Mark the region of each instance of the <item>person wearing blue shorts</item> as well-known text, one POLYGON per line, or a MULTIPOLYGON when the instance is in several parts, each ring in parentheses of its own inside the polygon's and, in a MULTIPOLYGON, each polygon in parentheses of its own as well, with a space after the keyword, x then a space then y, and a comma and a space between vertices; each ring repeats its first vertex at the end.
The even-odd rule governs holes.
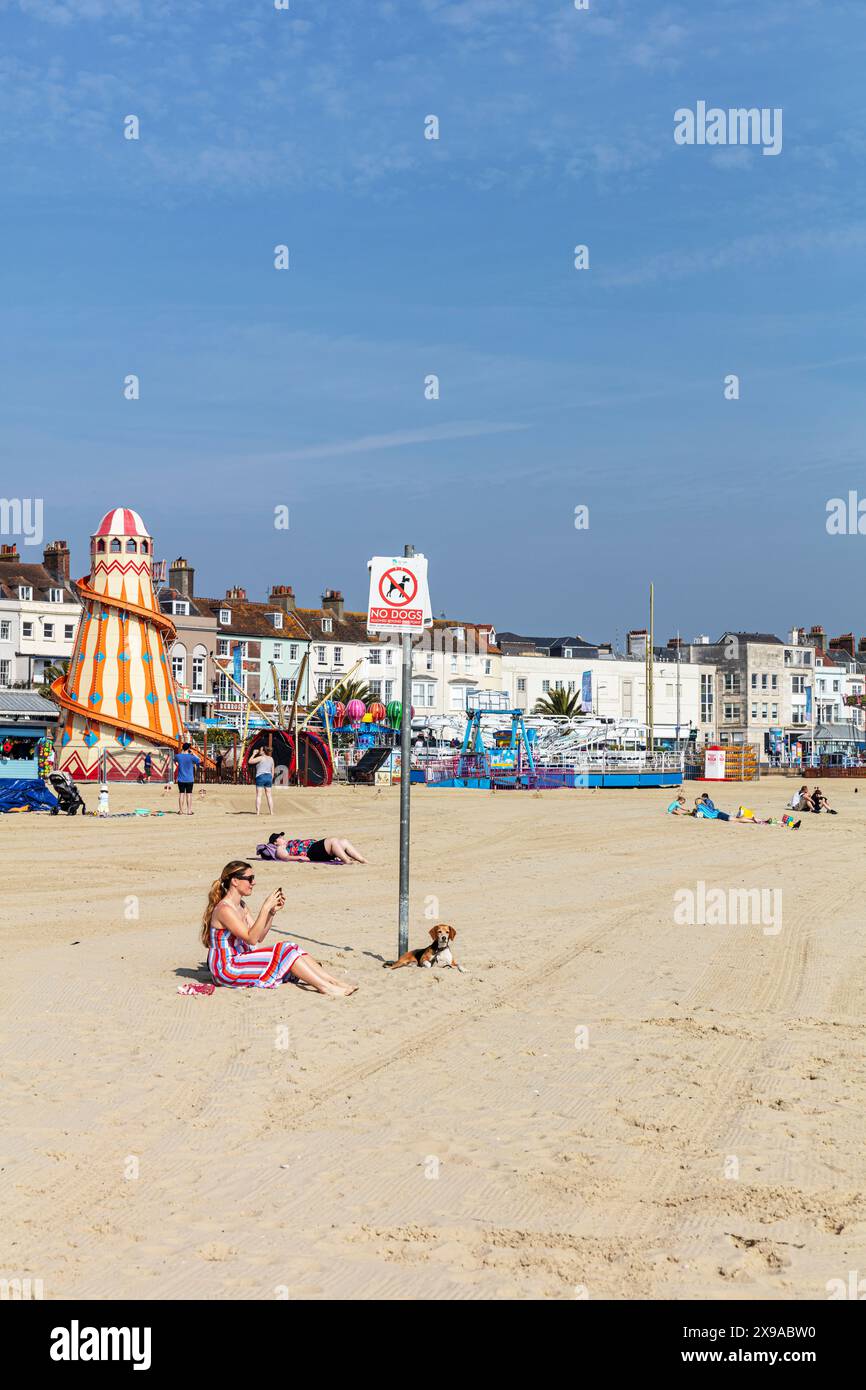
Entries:
POLYGON ((249 766, 255 770, 256 801, 255 799, 256 815, 260 815, 262 792, 266 797, 269 814, 273 814, 272 786, 275 767, 274 759, 265 747, 260 747, 249 757, 249 766))

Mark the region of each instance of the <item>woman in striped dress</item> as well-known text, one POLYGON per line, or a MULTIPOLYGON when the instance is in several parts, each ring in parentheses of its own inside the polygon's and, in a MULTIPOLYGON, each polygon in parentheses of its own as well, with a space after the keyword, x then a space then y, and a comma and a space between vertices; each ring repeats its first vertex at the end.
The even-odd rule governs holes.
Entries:
POLYGON ((285 905, 282 889, 276 889, 265 899, 257 917, 253 918, 244 902, 253 890, 256 875, 246 861, 230 861, 212 885, 202 921, 201 941, 208 949, 208 966, 215 984, 222 986, 272 988, 283 982, 303 983, 326 995, 343 996, 353 994, 358 987, 337 980, 295 943, 283 942, 270 946, 260 946, 271 927, 275 915, 285 905))

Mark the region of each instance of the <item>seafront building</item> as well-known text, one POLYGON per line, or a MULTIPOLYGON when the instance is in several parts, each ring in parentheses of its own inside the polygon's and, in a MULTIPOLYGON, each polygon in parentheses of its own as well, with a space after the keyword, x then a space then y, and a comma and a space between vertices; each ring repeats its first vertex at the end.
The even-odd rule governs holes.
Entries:
MULTIPOLYGON (((160 610, 177 628, 167 651, 183 723, 245 725, 245 701, 233 681, 272 718, 295 700, 307 707, 346 676, 368 687, 371 697, 386 704, 401 697, 400 641, 368 637, 365 611, 347 610, 341 589, 327 588, 316 608, 298 607, 291 584, 273 584, 264 601, 251 600, 240 585, 229 589, 223 599, 201 597, 195 590, 195 570, 180 556, 155 584, 160 610)), ((866 746, 866 640, 850 633, 828 639, 823 627, 793 628, 785 640, 771 633, 727 631, 717 638, 673 639, 653 652, 654 727, 659 741, 691 738, 701 744, 753 744, 761 757, 791 758, 799 752, 846 755, 866 746)), ((576 698, 582 711, 608 721, 644 723, 646 716, 646 630, 629 631, 624 652, 576 633, 553 636, 527 636, 486 623, 441 617, 412 649, 412 702, 416 717, 459 717, 478 692, 501 692, 512 707, 533 713, 538 702, 559 689, 576 698)), ((0 546, 0 690, 39 688, 49 668, 69 661, 82 604, 69 577, 69 547, 59 540, 45 547, 41 564, 22 561, 15 545, 0 546)))
MULTIPOLYGON (((241 728, 246 720, 246 709, 241 690, 260 706, 266 715, 273 718, 278 712, 280 704, 289 705, 295 700, 303 659, 309 647, 309 637, 293 613, 279 603, 250 601, 243 587, 235 586, 227 590, 224 599, 202 599, 201 603, 209 610, 216 623, 216 698, 213 705, 213 716, 217 721, 241 728)), ((306 699, 307 684, 298 695, 299 702, 306 699)), ((254 727, 262 717, 253 711, 252 722, 254 727)))
POLYGON ((15 544, 0 545, 0 689, 35 689, 43 684, 48 670, 71 658, 81 606, 70 582, 70 551, 65 541, 55 541, 45 547, 41 564, 22 560, 15 544))

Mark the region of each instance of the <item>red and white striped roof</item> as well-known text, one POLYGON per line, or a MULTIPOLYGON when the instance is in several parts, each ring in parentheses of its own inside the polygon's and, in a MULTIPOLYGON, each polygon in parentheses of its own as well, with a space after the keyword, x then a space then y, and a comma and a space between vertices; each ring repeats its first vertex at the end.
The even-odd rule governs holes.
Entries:
POLYGON ((115 508, 105 514, 96 532, 92 533, 96 536, 113 535, 121 535, 150 536, 139 514, 134 510, 127 508, 115 508))

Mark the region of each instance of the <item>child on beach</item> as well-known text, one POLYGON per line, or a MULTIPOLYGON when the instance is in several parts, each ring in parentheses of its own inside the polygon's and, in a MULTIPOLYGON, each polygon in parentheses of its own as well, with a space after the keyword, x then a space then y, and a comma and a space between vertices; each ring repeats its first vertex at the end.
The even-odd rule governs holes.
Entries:
POLYGON ((257 846, 258 857, 262 859, 322 863, 363 863, 367 862, 347 839, 336 837, 327 837, 323 839, 288 839, 284 832, 275 832, 269 836, 268 842, 257 846))
POLYGON ((685 796, 681 794, 666 807, 666 814, 691 816, 694 813, 687 810, 685 796))
POLYGON ((261 945, 272 925, 276 914, 286 903, 280 887, 266 897, 256 918, 247 909, 246 900, 253 890, 256 875, 246 861, 230 861, 212 884, 203 917, 200 940, 208 949, 208 967, 215 984, 230 987, 272 988, 283 982, 302 983, 325 995, 337 997, 352 995, 358 987, 336 979, 295 943, 286 941, 270 946, 261 945))

